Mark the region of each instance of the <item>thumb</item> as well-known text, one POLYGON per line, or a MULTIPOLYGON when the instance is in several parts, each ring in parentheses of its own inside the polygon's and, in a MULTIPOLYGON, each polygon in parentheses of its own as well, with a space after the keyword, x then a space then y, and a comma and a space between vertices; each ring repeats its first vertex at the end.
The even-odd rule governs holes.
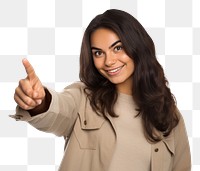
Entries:
POLYGON ((46 95, 43 85, 41 88, 33 90, 33 94, 32 95, 33 99, 38 100, 43 100, 45 96, 45 93, 46 95))
POLYGON ((32 96, 35 101, 37 104, 38 105, 40 105, 42 103, 43 97, 42 99, 37 91, 33 91, 33 92, 32 96))
POLYGON ((38 91, 34 90, 36 91, 33 91, 32 97, 35 99, 37 99, 39 95, 38 91))

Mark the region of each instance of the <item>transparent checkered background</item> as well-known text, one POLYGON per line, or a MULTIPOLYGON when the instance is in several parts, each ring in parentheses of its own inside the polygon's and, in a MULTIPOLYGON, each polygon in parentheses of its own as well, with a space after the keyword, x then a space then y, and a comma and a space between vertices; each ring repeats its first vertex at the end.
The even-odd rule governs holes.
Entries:
POLYGON ((62 137, 55 137, 54 135, 41 132, 32 127, 24 122, 17 122, 7 116, 14 113, 16 104, 13 99, 14 90, 18 83, 19 79, 24 78, 26 74, 21 62, 22 58, 26 57, 30 60, 42 82, 46 85, 60 91, 67 85, 78 80, 80 47, 84 30, 92 18, 110 8, 116 8, 124 10, 130 13, 136 17, 146 29, 155 42, 158 58, 165 70, 166 75, 170 83, 171 90, 177 99, 178 106, 184 117, 190 142, 193 167, 193 171, 200 170, 200 80, 200 0, 111 0, 75 0, 71 1, 63 0, 0 0, 0 171, 42 171, 44 170, 53 171, 57 170, 63 155, 64 141, 62 137))

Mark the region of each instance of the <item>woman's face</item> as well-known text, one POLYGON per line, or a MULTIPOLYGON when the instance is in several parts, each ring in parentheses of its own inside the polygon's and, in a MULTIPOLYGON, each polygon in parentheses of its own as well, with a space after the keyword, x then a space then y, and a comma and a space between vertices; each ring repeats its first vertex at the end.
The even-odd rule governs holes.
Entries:
POLYGON ((98 29, 94 31, 91 35, 91 47, 93 56, 94 64, 97 69, 101 75, 102 75, 106 78, 111 82, 116 85, 119 91, 122 92, 131 90, 132 85, 132 81, 131 77, 134 71, 134 63, 132 59, 126 54, 122 43, 119 38, 117 34, 111 30, 106 28, 98 28, 98 29))

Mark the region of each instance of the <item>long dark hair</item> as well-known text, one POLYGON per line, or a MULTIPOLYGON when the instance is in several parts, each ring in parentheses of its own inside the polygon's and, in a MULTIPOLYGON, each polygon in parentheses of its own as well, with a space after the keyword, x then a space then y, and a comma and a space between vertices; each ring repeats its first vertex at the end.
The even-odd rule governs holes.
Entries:
POLYGON ((146 138, 153 142, 160 141, 163 136, 168 136, 172 130, 178 123, 178 118, 176 112, 176 104, 175 99, 168 86, 168 82, 165 77, 163 69, 156 59, 155 49, 153 41, 141 24, 131 15, 123 11, 114 9, 110 9, 95 17, 90 23, 86 29, 83 38, 80 57, 80 79, 86 86, 87 93, 93 110, 104 115, 108 114, 113 117, 117 117, 114 111, 114 106, 118 96, 115 85, 101 75, 94 66, 90 42, 90 37, 92 32, 101 27, 110 29, 116 33, 120 39, 126 53, 134 62, 135 68, 133 76, 133 86, 132 90, 134 99, 138 107, 138 113, 142 118, 146 138), (161 132, 162 136, 158 136, 154 130, 161 132))

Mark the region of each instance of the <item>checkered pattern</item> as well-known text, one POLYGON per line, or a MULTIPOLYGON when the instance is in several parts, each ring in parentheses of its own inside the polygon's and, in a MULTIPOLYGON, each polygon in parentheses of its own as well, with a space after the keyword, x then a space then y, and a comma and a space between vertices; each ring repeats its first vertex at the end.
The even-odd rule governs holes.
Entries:
POLYGON ((157 52, 157 56, 165 71, 167 77, 170 83, 171 90, 176 97, 178 106, 182 113, 185 120, 191 148, 193 171, 200 171, 200 133, 199 129, 200 113, 200 10, 200 0, 120 0, 88 0, 84 1, 78 0, 69 1, 65 0, 0 0, 0 107, 0 170, 5 171, 42 171, 44 170, 53 171, 57 170, 63 155, 64 140, 53 135, 41 132, 23 122, 17 122, 7 116, 13 114, 16 105, 13 99, 15 88, 18 84, 19 79, 24 78, 26 74, 21 62, 22 58, 28 58, 42 82, 46 85, 60 91, 67 85, 78 80, 80 47, 84 30, 92 18, 110 8, 116 8, 124 10, 130 13, 136 17, 146 29, 153 39, 155 43, 157 52))

